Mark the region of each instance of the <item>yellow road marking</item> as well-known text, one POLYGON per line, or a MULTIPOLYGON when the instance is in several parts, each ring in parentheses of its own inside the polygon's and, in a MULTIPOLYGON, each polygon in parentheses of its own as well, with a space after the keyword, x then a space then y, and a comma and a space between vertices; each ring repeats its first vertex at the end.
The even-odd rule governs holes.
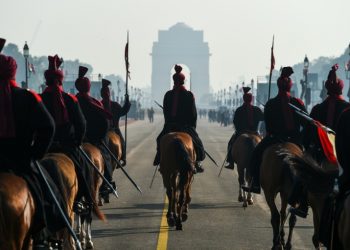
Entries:
POLYGON ((168 237, 168 232, 169 228, 168 227, 166 215, 167 214, 168 200, 166 196, 165 198, 164 207, 163 211, 162 216, 160 227, 159 235, 158 237, 157 250, 165 250, 167 249, 168 237))

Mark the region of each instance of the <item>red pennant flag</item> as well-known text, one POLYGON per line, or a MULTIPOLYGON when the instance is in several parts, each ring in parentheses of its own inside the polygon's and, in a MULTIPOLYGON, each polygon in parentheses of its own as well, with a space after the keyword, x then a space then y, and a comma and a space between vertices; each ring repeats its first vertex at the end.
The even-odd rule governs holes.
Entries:
POLYGON ((337 158, 335 153, 334 146, 330 140, 328 136, 328 133, 322 128, 322 124, 316 121, 315 123, 317 127, 317 130, 320 141, 322 148, 327 160, 332 164, 335 165, 337 165, 337 158))

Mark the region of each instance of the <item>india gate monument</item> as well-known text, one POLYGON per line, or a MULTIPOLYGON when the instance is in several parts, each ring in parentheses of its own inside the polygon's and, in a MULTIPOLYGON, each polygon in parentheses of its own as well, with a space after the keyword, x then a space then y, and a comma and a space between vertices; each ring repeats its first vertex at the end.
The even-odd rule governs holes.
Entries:
POLYGON ((152 57, 152 98, 161 103, 164 95, 172 86, 172 75, 174 72, 173 68, 175 64, 183 65, 183 72, 186 76, 186 80, 185 84, 186 88, 192 91, 196 97, 196 101, 199 105, 206 102, 205 100, 209 93, 209 58, 210 56, 208 43, 203 41, 203 31, 194 29, 185 24, 180 22, 171 27, 167 30, 162 30, 158 31, 158 41, 154 42, 151 55, 152 57))

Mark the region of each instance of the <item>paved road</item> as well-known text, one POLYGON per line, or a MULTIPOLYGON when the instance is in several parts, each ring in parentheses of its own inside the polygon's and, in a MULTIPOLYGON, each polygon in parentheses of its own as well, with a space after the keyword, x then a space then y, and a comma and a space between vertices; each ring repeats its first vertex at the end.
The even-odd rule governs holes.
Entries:
MULTIPOLYGON (((188 221, 183 224, 183 231, 168 231, 167 227, 161 227, 161 222, 165 199, 165 195, 160 174, 158 172, 151 190, 149 186, 154 168, 152 164, 155 151, 155 139, 164 123, 159 115, 151 125, 146 121, 139 121, 130 125, 128 131, 128 165, 127 170, 143 190, 143 195, 139 194, 119 170, 115 175, 120 195, 119 199, 111 198, 111 203, 104 206, 102 210, 107 216, 108 222, 104 223, 94 220, 93 225, 93 236, 96 249, 114 250, 119 249, 180 249, 270 249, 272 245, 272 231, 270 223, 270 214, 263 196, 255 196, 256 203, 245 211, 237 200, 238 194, 237 172, 224 169, 220 178, 217 177, 219 170, 207 158, 204 163, 205 173, 195 175, 192 192, 192 201, 190 208, 188 221), (158 243, 160 231, 162 236, 158 243)), ((205 120, 199 120, 198 131, 207 150, 217 161, 221 165, 226 152, 226 144, 232 133, 232 128, 226 127, 221 127, 217 124, 210 124, 205 120)), ((313 249, 311 238, 313 231, 311 216, 307 220, 299 219, 295 231, 293 242, 293 249, 313 249)))

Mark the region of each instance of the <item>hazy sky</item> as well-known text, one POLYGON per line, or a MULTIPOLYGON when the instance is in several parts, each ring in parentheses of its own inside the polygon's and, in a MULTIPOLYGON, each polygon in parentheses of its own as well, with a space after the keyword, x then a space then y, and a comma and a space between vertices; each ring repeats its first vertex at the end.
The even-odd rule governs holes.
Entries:
POLYGON ((150 85, 151 77, 151 57, 152 43, 158 39, 158 30, 167 29, 178 22, 184 22, 196 30, 204 30, 204 39, 209 45, 212 55, 210 59, 210 76, 211 84, 215 89, 243 79, 248 80, 268 73, 272 35, 275 34, 275 47, 276 67, 294 64, 303 60, 306 53, 311 61, 321 55, 328 56, 340 55, 350 42, 350 0, 185 0, 52 0, 0 0, 2 12, 0 16, 0 36, 23 47, 24 41, 28 41, 31 55, 45 55, 57 53, 64 58, 71 59, 79 58, 81 61, 89 63, 94 67, 94 73, 111 74, 125 74, 123 53, 126 40, 126 31, 130 30, 130 56, 132 84, 140 86, 150 85))

